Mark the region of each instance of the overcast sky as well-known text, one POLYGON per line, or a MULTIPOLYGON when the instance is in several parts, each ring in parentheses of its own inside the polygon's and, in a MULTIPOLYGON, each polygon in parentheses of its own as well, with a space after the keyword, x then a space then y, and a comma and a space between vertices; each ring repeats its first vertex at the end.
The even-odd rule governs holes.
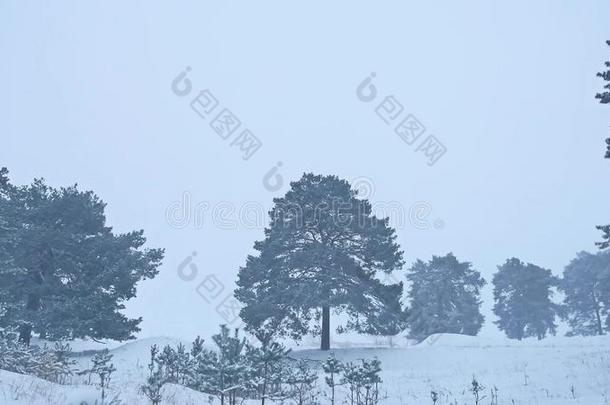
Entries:
MULTIPOLYGON (((75 184, 95 191, 107 204, 108 222, 118 233, 143 228, 151 247, 166 247, 166 258, 157 279, 140 284, 139 297, 128 304, 128 314, 144 317, 142 336, 161 335, 181 336, 208 335, 223 319, 214 307, 233 289, 237 271, 263 232, 255 219, 304 172, 332 174, 363 184, 373 203, 399 202, 407 216, 416 213, 416 221, 393 219, 408 263, 451 251, 490 278, 497 266, 512 255, 551 269, 558 275, 578 250, 592 250, 600 235, 594 225, 610 222, 610 161, 603 161, 604 138, 610 135, 610 110, 593 100, 603 83, 595 75, 610 58, 610 48, 603 42, 610 38, 610 1, 573 1, 447 2, 230 2, 77 2, 0 1, 0 166, 8 166, 13 184, 23 184, 42 176, 53 186, 75 184), (411 113, 426 127, 426 132, 411 146, 393 131, 397 123, 411 113), (241 126, 225 140, 210 127, 211 120, 226 107, 241 121, 241 126), (418 145, 431 134, 446 147, 446 152, 432 167, 418 145), (200 117, 189 105, 204 88, 219 102, 210 116, 200 117), (247 161, 234 140, 246 128, 263 143, 247 161), (375 109, 389 95, 404 107, 400 116, 386 124, 375 109), (355 88, 374 71, 377 96, 371 103, 359 100, 355 88), (185 281, 177 275, 177 266, 194 251, 198 272, 193 281, 185 281), (172 92, 172 80, 188 66, 192 90, 186 97, 172 92), (212 273, 225 288, 208 305, 195 289, 205 279, 214 296, 212 273), (276 177, 265 188, 262 179, 278 163, 283 186, 274 192, 276 177), (183 215, 175 210, 185 195, 191 200, 183 215)), ((498 334, 488 315, 483 335, 498 334)), ((490 287, 486 287, 484 312, 489 315, 490 287)))

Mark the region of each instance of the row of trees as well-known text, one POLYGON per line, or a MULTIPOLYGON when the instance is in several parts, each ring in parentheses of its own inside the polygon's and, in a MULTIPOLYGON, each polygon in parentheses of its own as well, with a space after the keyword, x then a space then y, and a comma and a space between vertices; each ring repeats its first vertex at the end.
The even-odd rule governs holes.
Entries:
MULTIPOLYGON (((422 340, 433 333, 452 333, 476 335, 485 321, 480 309, 480 290, 487 283, 469 262, 461 262, 451 253, 444 256, 435 256, 428 262, 417 260, 407 272, 406 280, 409 286, 407 306, 401 304, 404 286, 403 282, 388 284, 379 280, 404 266, 403 253, 397 243, 395 230, 388 225, 388 219, 375 217, 367 200, 359 199, 349 183, 336 177, 305 174, 299 181, 291 183, 291 188, 283 198, 275 199, 269 226, 265 231, 265 239, 253 245, 260 254, 247 257, 246 265, 240 269, 236 296, 244 305, 240 315, 250 331, 270 330, 279 335, 298 339, 308 333, 321 334, 321 349, 329 350, 330 312, 346 315, 347 321, 337 328, 337 332, 352 331, 381 335, 394 335, 406 329, 412 339, 422 340)), ((496 323, 509 337, 519 339, 530 336, 542 337, 556 332, 556 318, 565 318, 572 328, 571 334, 601 334, 610 329, 608 318, 610 304, 610 255, 602 253, 597 255, 581 253, 565 270, 563 279, 555 278, 549 270, 512 258, 499 267, 493 279, 495 304, 494 311, 499 319, 496 323), (566 293, 563 304, 553 302, 552 296, 559 289, 566 293)))
POLYGON ((602 335, 610 331, 610 251, 603 251, 596 254, 581 252, 565 267, 562 278, 554 277, 550 270, 512 258, 499 267, 493 279, 495 304, 494 312, 498 317, 497 325, 508 337, 518 339, 534 336, 540 339, 549 333, 556 334, 556 319, 565 319, 571 328, 567 335, 602 335), (559 291, 563 293, 563 303, 559 304, 552 300, 554 294, 559 291))
MULTIPOLYGON (((492 280, 494 299, 493 313, 499 318, 494 323, 510 338, 520 340, 527 337, 543 338, 548 334, 556 334, 556 320, 565 319, 571 328, 567 335, 601 335, 610 331, 610 250, 596 253, 581 252, 565 267, 562 278, 554 276, 550 270, 513 258, 500 265, 492 280), (563 302, 557 302, 552 299, 559 292, 563 293, 563 302)), ((407 278, 411 286, 408 293, 409 305, 405 311, 410 338, 421 340, 434 333, 453 333, 477 335, 485 319, 479 311, 480 301, 480 290, 486 282, 470 263, 460 262, 451 254, 441 257, 435 257, 427 263, 418 260, 408 271, 407 278)))
MULTIPOLYGON (((237 329, 232 332, 222 324, 220 332, 212 337, 216 349, 205 348, 203 339, 198 337, 192 344, 190 350, 181 344, 174 347, 167 345, 161 350, 156 346, 151 347, 149 368, 149 375, 141 390, 154 404, 159 404, 163 396, 163 386, 168 383, 178 384, 218 397, 223 405, 235 405, 245 399, 257 399, 264 405, 267 400, 282 401, 289 399, 299 405, 320 403, 317 399, 322 393, 321 388, 318 384, 318 369, 320 365, 311 360, 303 359, 294 359, 289 356, 290 350, 273 340, 271 333, 257 333, 257 343, 248 342, 244 337, 240 337, 237 329)), ((346 386, 348 399, 351 405, 374 405, 380 401, 381 363, 376 359, 363 359, 356 363, 342 363, 331 355, 321 366, 326 376, 325 381, 329 392, 324 394, 330 399, 331 404, 335 404, 335 391, 338 386, 346 386)))
MULTIPOLYGON (((349 183, 336 177, 305 174, 283 198, 276 199, 265 240, 254 244, 259 256, 250 256, 240 271, 236 295, 245 305, 240 315, 252 333, 269 331, 278 336, 287 336, 298 339, 308 333, 321 333, 321 348, 330 348, 330 312, 347 314, 347 322, 337 327, 340 332, 349 330, 380 335, 394 335, 408 328, 410 338, 421 340, 434 333, 455 333, 476 335, 484 322, 480 309, 480 291, 486 282, 470 263, 458 261, 453 254, 433 258, 428 262, 416 261, 407 272, 407 306, 402 306, 404 283, 387 284, 381 281, 380 274, 390 274, 404 265, 403 254, 396 241, 395 231, 388 224, 388 219, 375 218, 368 201, 359 199, 349 183)), ((15 187, 8 181, 7 170, 0 171, 0 321, 0 326, 18 327, 21 341, 27 345, 33 332, 51 340, 82 338, 126 340, 137 332, 140 319, 127 319, 121 312, 124 302, 135 295, 137 282, 156 275, 164 252, 159 249, 146 249, 142 231, 116 235, 105 225, 104 204, 91 192, 81 192, 75 187, 53 189, 39 179, 27 186, 15 187)), ((514 258, 501 265, 493 279, 497 326, 511 338, 542 337, 555 331, 557 317, 565 318, 571 327, 571 334, 603 334, 610 329, 610 257, 604 253, 594 254, 582 253, 565 269, 563 280, 554 277, 550 271, 514 258), (557 289, 566 293, 563 304, 554 303, 551 298, 557 289)))

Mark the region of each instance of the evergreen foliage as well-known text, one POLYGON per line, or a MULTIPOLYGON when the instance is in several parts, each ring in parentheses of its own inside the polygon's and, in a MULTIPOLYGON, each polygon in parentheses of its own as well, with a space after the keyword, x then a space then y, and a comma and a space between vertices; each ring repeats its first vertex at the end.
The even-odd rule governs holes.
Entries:
POLYGON ((453 254, 449 253, 445 256, 433 256, 432 260, 426 263, 418 259, 409 270, 407 274, 407 279, 411 285, 408 295, 410 303, 408 310, 409 337, 421 341, 434 333, 452 333, 470 335, 476 335, 482 326, 484 318, 480 311, 480 289, 487 283, 469 262, 459 262, 453 254))
POLYGON ((270 225, 265 231, 265 239, 255 243, 254 248, 260 254, 248 257, 245 266, 240 269, 236 297, 245 305, 240 314, 249 330, 273 330, 279 335, 299 339, 309 332, 321 332, 321 348, 327 350, 330 346, 330 314, 345 312, 348 316, 347 324, 337 331, 353 330, 363 333, 389 335, 398 333, 404 326, 404 317, 400 302, 403 284, 385 285, 375 277, 381 272, 389 273, 402 267, 403 261, 394 230, 388 224, 388 218, 380 219, 373 216, 369 201, 360 199, 347 181, 331 176, 305 174, 299 181, 291 183, 291 188, 284 197, 274 199, 270 225), (322 318, 320 329, 311 326, 311 321, 322 318))
POLYGON ((510 258, 502 265, 498 267, 498 271, 493 278, 495 304, 493 310, 499 319, 494 323, 510 338, 520 340, 527 337, 535 336, 539 339, 544 338, 548 332, 555 335, 557 326, 555 322, 556 316, 561 313, 560 306, 552 302, 553 288, 558 286, 559 280, 552 275, 551 271, 532 264, 526 264, 515 258, 510 258))

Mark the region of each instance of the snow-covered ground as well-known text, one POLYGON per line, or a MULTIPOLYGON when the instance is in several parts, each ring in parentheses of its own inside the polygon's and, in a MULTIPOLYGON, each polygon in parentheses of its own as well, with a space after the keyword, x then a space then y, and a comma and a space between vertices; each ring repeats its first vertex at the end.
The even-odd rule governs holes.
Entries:
MULTIPOLYGON (((393 339, 391 348, 384 339, 370 339, 368 348, 366 338, 362 338, 352 345, 345 341, 339 343, 334 351, 337 358, 345 361, 376 357, 382 362, 383 393, 388 397, 381 403, 418 405, 431 404, 430 390, 438 391, 440 398, 438 404, 474 404, 469 388, 473 375, 486 387, 482 404, 490 404, 489 390, 494 387, 498 390, 499 404, 532 405, 536 404, 567 405, 601 405, 610 403, 610 337, 568 338, 563 337, 549 338, 542 341, 528 340, 521 342, 499 339, 489 339, 446 334, 433 336, 418 345, 410 345, 403 339, 393 339)), ((98 389, 82 383, 68 386, 60 386, 36 378, 0 371, 0 404, 69 404, 94 403, 99 397, 98 389)), ((146 398, 137 389, 145 377, 150 345, 178 344, 177 340, 165 338, 139 340, 111 349, 117 371, 111 383, 110 397, 118 396, 124 404, 149 404, 146 398)), ((211 403, 209 396, 178 386, 170 385, 165 387, 164 404, 188 405, 211 403)), ((292 357, 322 360, 329 354, 315 349, 295 348, 292 357)), ((83 356, 78 358, 79 365, 84 367, 91 357, 83 356)), ((102 345, 91 347, 76 344, 78 350, 98 348, 102 345)), ((321 378, 318 386, 323 390, 327 390, 321 378)))

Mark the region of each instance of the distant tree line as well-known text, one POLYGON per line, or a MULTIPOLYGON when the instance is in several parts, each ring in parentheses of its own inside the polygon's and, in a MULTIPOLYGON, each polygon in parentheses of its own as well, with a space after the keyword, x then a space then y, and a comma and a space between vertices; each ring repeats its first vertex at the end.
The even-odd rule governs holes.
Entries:
MULTIPOLYGON (((402 304, 404 283, 380 281, 404 266, 403 253, 397 243, 395 230, 388 225, 388 219, 375 217, 367 200, 359 198, 348 182, 335 176, 304 174, 299 181, 291 183, 291 188, 284 197, 275 199, 269 227, 265 231, 265 239, 253 245, 260 254, 248 256, 245 266, 240 269, 236 296, 245 305, 240 314, 250 331, 271 331, 276 335, 299 339, 307 333, 321 334, 321 349, 328 350, 330 346, 330 313, 346 313, 348 323, 337 326, 337 333, 349 330, 379 335, 393 335, 405 330, 410 338, 420 341, 433 334, 444 333, 476 335, 484 323, 480 295, 486 281, 470 262, 460 262, 452 253, 442 256, 433 256, 429 262, 418 260, 406 271, 406 303, 402 304)), ((500 265, 492 280, 495 304, 493 310, 498 319, 495 323, 509 338, 520 339, 534 336, 540 339, 557 331, 557 320, 565 319, 571 327, 570 334, 602 334, 609 330, 608 309, 610 305, 610 256, 606 253, 591 254, 581 253, 565 269, 563 278, 555 277, 550 270, 513 258, 500 265), (560 304, 552 299, 560 290, 566 298, 560 304)))

